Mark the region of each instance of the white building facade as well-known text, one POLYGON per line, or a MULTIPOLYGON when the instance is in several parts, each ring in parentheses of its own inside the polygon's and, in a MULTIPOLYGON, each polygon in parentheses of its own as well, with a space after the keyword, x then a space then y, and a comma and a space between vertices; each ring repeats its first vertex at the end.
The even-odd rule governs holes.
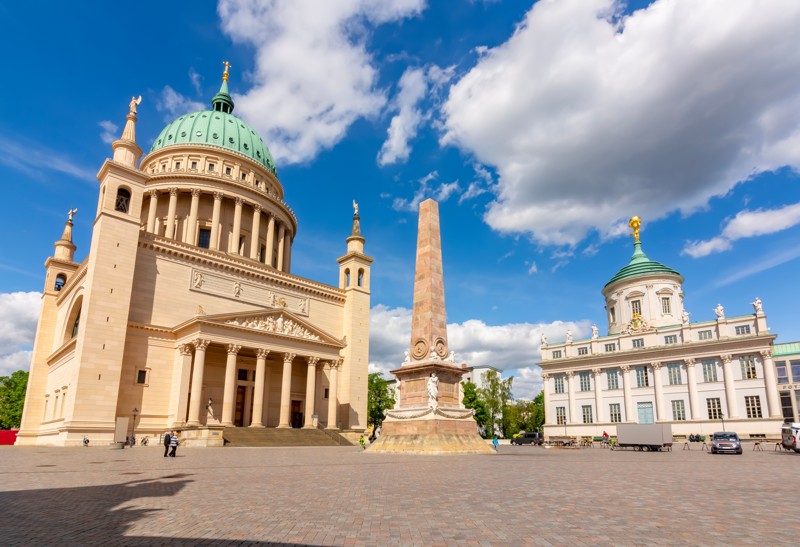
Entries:
POLYGON ((735 431, 746 438, 772 437, 778 434, 783 417, 773 353, 774 334, 770 333, 760 298, 752 303, 754 313, 728 318, 722 305, 713 310, 716 319, 691 323, 684 307, 681 274, 646 257, 639 240, 638 217, 631 220, 635 238, 633 258, 604 287, 609 334, 600 337, 596 326, 590 339, 573 340, 570 332, 564 342, 553 345, 542 339, 542 363, 546 414, 545 435, 597 436, 605 432, 615 436, 617 423, 670 423, 675 435, 706 434, 725 429, 735 431))

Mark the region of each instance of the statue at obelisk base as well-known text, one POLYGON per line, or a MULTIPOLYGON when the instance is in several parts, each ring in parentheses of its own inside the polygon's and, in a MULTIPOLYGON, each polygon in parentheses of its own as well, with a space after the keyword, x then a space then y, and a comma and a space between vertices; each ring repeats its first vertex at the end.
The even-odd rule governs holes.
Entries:
POLYGON ((373 452, 437 454, 495 453, 490 445, 479 436, 473 410, 464 408, 461 381, 467 365, 455 363, 455 353, 448 349, 438 205, 436 201, 429 199, 420 204, 412 321, 411 346, 401 367, 391 371, 397 378, 398 382, 395 392, 396 403, 394 408, 386 411, 380 436, 368 449, 373 452))

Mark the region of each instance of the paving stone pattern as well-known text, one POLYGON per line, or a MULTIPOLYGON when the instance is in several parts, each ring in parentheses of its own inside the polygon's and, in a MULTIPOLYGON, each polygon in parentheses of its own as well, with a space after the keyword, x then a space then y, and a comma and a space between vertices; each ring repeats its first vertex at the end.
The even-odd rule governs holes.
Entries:
POLYGON ((795 544, 800 534, 797 480, 800 454, 747 450, 744 455, 713 455, 697 450, 668 453, 611 452, 605 449, 559 450, 528 446, 501 446, 498 455, 412 456, 365 453, 358 447, 178 449, 178 458, 163 458, 159 446, 117 450, 104 447, 74 448, 0 447, 0 545, 457 545, 677 545, 740 545, 795 544))

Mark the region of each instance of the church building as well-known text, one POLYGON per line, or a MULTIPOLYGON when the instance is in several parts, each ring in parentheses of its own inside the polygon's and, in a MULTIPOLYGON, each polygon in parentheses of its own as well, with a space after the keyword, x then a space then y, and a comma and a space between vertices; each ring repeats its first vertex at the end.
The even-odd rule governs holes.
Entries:
POLYGON ((113 441, 118 418, 128 418, 138 437, 177 428, 192 445, 221 445, 223 427, 317 428, 362 432, 366 429, 371 257, 365 256, 357 205, 351 222, 349 215, 343 223, 343 255, 338 260, 338 287, 291 274, 292 245, 298 230, 297 220, 285 197, 272 156, 260 136, 233 112, 235 103, 228 91, 228 63, 220 90, 211 100, 211 109, 184 114, 163 128, 145 157, 136 140, 137 107, 142 98, 132 100, 122 136, 112 144, 113 154, 98 171, 99 193, 89 252, 81 263, 74 260, 72 209, 53 255, 45 261, 46 276, 21 427, 17 445, 79 445, 85 435, 97 444, 113 441))
POLYGON ((569 331, 564 342, 549 345, 543 336, 541 349, 546 415, 545 436, 599 436, 605 431, 615 436, 618 423, 671 423, 673 435, 707 434, 722 430, 735 431, 745 438, 770 438, 778 436, 784 415, 791 416, 792 405, 787 392, 788 411, 784 414, 773 357, 776 334, 769 331, 760 298, 751 303, 753 313, 729 317, 721 304, 707 313, 711 318, 693 322, 684 306, 683 277, 676 271, 646 257, 639 236, 640 219, 633 216, 630 224, 634 232, 634 253, 630 261, 603 288, 608 325, 607 334, 601 337, 595 325, 590 339, 574 340, 569 331))

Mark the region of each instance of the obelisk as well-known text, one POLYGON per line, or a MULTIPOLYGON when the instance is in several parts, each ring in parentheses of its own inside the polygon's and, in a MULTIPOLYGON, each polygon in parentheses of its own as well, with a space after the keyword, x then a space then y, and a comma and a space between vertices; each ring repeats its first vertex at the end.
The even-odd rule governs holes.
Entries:
POLYGON ((448 346, 438 203, 431 198, 420 203, 410 349, 401 368, 391 371, 399 380, 395 392, 395 408, 386 412, 381 435, 368 449, 374 452, 438 454, 494 453, 491 447, 479 436, 472 410, 463 408, 461 381, 467 365, 456 363, 448 346))

